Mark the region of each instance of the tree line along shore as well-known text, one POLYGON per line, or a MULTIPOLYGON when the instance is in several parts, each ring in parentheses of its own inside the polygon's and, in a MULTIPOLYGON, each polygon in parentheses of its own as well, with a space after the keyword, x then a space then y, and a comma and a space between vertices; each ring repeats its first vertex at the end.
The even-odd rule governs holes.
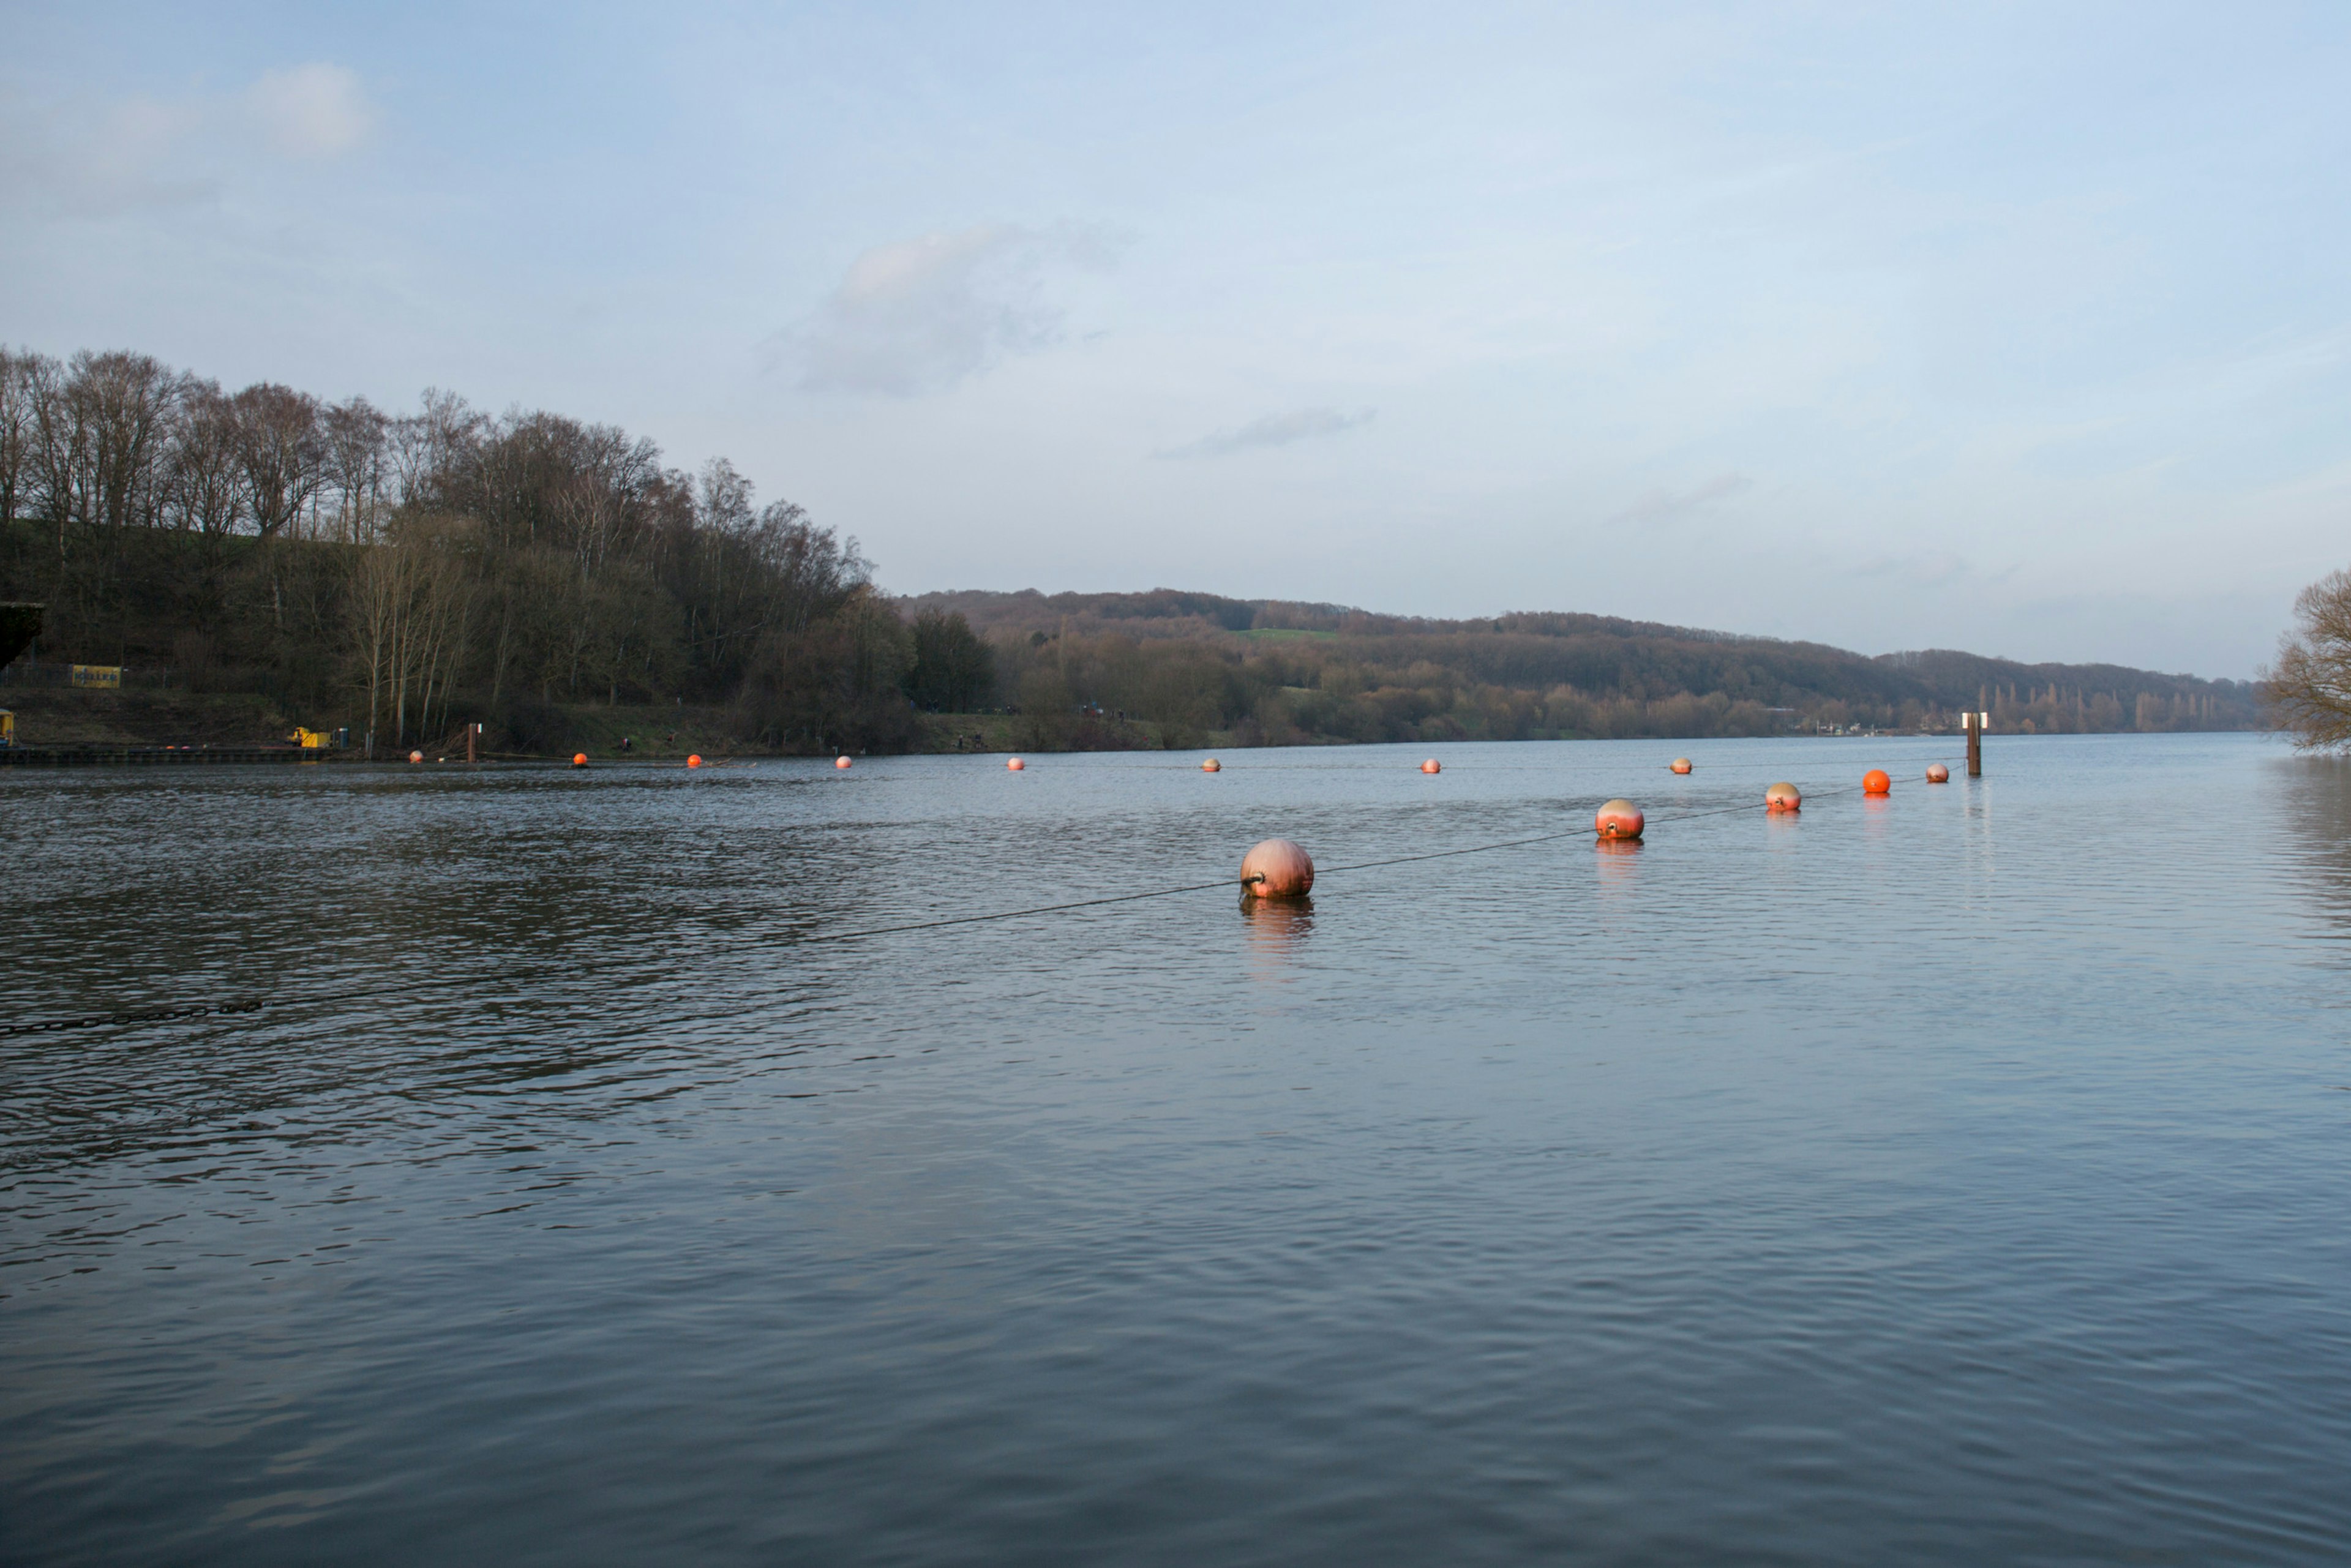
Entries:
POLYGON ((771 754, 1739 735, 1951 728, 1960 710, 1989 710, 1996 732, 2072 732, 2253 728, 2264 722, 2253 685, 2103 665, 2031 665, 1940 650, 1872 657, 1819 645, 1560 612, 1444 622, 1193 592, 885 594, 858 545, 786 500, 766 503, 724 457, 681 472, 650 441, 549 412, 485 413, 438 391, 402 414, 264 383, 234 392, 137 352, 0 353, 0 600, 40 604, 38 637, 0 676, 0 705, 20 714, 19 739, 253 742, 296 726, 350 733, 381 755, 442 747, 475 722, 491 753, 731 751, 771 754), (71 664, 121 668, 120 687, 89 692, 67 684, 71 664))

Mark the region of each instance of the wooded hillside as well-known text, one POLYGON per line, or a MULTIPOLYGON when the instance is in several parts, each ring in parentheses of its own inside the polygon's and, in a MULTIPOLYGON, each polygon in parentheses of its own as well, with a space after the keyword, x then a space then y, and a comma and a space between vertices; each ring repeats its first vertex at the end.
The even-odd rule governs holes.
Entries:
POLYGON ((67 662, 128 666, 130 685, 261 695, 313 728, 346 725, 382 750, 427 745, 477 719, 511 749, 569 751, 589 710, 692 709, 740 747, 782 751, 883 750, 946 743, 1062 747, 1750 734, 1853 727, 1949 728, 1959 709, 1989 708, 2000 730, 2242 728, 2260 723, 2250 685, 2105 666, 2025 665, 1942 651, 1871 657, 1818 645, 1552 612, 1447 622, 1190 592, 883 594, 858 548, 785 500, 759 506, 749 483, 722 457, 690 475, 666 465, 651 442, 543 411, 489 415, 439 392, 404 416, 264 383, 233 392, 141 354, 0 355, 0 598, 45 604, 41 637, 4 679, 36 685, 67 662), (925 721, 925 713, 994 716, 980 726, 925 721))
POLYGON ((1987 709, 2001 731, 2064 732, 2257 727, 2261 721, 2252 685, 2102 665, 2028 664, 1941 650, 1871 657, 1831 647, 1573 613, 1526 612, 1469 622, 1383 616, 1340 606, 1238 600, 1162 590, 1137 594, 941 593, 905 601, 915 609, 959 613, 1000 649, 1007 686, 1040 713, 1098 704, 1200 732, 1224 729, 1245 738, 1380 740, 1764 734, 1829 727, 1954 728, 1958 711, 1987 709))

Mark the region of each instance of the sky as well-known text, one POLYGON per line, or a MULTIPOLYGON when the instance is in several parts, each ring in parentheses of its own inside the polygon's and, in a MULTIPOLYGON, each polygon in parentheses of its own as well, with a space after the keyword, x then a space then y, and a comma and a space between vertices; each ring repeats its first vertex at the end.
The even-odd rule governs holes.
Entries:
POLYGON ((47 352, 134 347, 234 387, 263 379, 402 411, 437 386, 492 411, 543 407, 653 437, 682 469, 724 455, 759 486, 861 541, 886 589, 1196 590, 1449 617, 1568 609, 1886 651, 1933 647, 2247 678, 2270 656, 2302 585, 2351 561, 2351 9, 2336 5, 0 5, 0 340, 47 352))

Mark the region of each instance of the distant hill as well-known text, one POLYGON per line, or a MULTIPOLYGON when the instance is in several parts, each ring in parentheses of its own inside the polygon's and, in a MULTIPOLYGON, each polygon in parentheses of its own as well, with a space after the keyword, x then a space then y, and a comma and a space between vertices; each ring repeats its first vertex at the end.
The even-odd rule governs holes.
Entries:
POLYGON ((1340 605, 1245 600, 1160 588, 1143 593, 943 592, 900 600, 903 612, 957 612, 1000 651, 1002 686, 1031 706, 1087 706, 1166 718, 1171 685, 1196 689, 1195 727, 1262 739, 1390 739, 1607 734, 1752 734, 1828 727, 1948 727, 1963 709, 1991 711, 1996 730, 2053 732, 2255 728, 2261 724, 2253 684, 2099 664, 2024 664, 1942 649, 1869 656, 1830 646, 1580 613, 1524 612, 1469 622, 1382 615, 1340 605))

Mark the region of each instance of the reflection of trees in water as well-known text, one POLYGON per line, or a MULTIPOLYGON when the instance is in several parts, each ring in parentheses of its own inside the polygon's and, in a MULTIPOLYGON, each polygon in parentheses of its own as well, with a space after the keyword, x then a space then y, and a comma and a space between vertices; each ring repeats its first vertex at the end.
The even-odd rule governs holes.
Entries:
POLYGON ((2308 757, 2277 760, 2273 765, 2283 785, 2277 794, 2290 841, 2292 873, 2330 917, 2351 927, 2351 758, 2308 757))
MULTIPOLYGON (((34 1037, 14 1051, 16 1079, 0 1124, 0 1163, 20 1175, 157 1159, 222 1167, 305 1159, 304 1149, 367 1142, 394 1163, 507 1147, 555 1148, 610 1135, 598 1128, 684 1092, 820 1065, 849 1050, 821 1019, 842 1001, 837 962, 802 960, 792 936, 849 925, 864 911, 855 885, 815 873, 854 841, 850 830, 740 831, 723 851, 631 810, 585 812, 550 824, 538 810, 538 776, 443 778, 376 790, 363 777, 336 798, 351 809, 332 819, 316 805, 298 822, 340 849, 325 894, 308 882, 316 865, 282 810, 245 832, 277 852, 244 858, 192 827, 190 847, 161 863, 120 854, 53 920, 69 943, 106 956, 88 989, 43 1011, 68 1014, 262 998, 258 1014, 34 1037), (208 851, 218 862, 199 901, 173 897, 172 877, 208 851)), ((275 786, 216 790, 210 800, 225 812, 278 801, 275 786)), ((612 798, 631 808, 641 792, 625 788, 612 798)))

